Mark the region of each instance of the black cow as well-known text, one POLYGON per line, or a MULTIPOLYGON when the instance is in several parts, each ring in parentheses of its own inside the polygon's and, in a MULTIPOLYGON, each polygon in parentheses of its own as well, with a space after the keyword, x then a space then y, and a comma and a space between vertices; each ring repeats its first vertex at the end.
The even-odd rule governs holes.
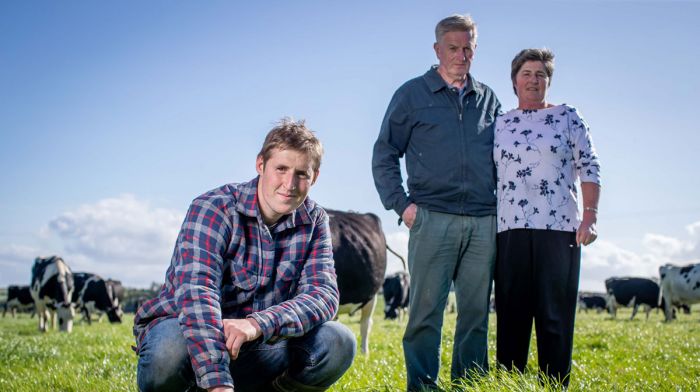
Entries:
POLYGON ((8 295, 6 303, 4 304, 3 317, 4 318, 8 309, 10 310, 13 318, 16 317, 16 313, 17 309, 26 310, 33 308, 34 302, 31 295, 29 286, 24 286, 10 285, 8 288, 8 295))
POLYGON ((588 309, 595 310, 599 313, 606 309, 607 305, 607 302, 605 294, 593 293, 580 293, 578 301, 579 312, 584 311, 587 313, 588 309))
POLYGON ((659 295, 660 289, 658 284, 652 280, 647 278, 626 277, 622 278, 613 277, 606 280, 605 284, 608 297, 607 304, 609 311, 616 318, 616 311, 618 306, 630 306, 634 308, 630 319, 633 319, 640 305, 645 306, 646 318, 648 319, 651 309, 659 307, 659 295))
POLYGON ((86 320, 91 324, 91 314, 103 312, 107 313, 108 318, 111 323, 121 323, 122 312, 113 294, 112 287, 103 279, 100 276, 90 273, 79 272, 81 273, 74 273, 75 289, 72 300, 82 312, 86 320))
POLYGON ((37 257, 32 268, 31 278, 30 293, 34 301, 39 320, 39 330, 45 332, 49 327, 49 321, 54 327, 57 317, 60 331, 71 332, 75 313, 72 298, 74 288, 73 275, 70 269, 63 259, 57 256, 46 257, 37 257))
POLYGON ((326 209, 329 216, 335 266, 340 297, 340 306, 339 313, 349 313, 353 315, 357 310, 361 310, 361 334, 362 338, 361 353, 369 354, 368 343, 368 337, 371 327, 372 321, 371 317, 376 304, 376 295, 383 283, 387 264, 386 243, 380 220, 376 215, 369 213, 365 214, 350 212, 344 212, 326 209))
POLYGON ((410 279, 408 272, 404 271, 399 271, 385 278, 383 285, 383 293, 385 301, 385 307, 384 311, 385 315, 385 319, 397 319, 401 320, 404 313, 405 313, 409 303, 410 279))

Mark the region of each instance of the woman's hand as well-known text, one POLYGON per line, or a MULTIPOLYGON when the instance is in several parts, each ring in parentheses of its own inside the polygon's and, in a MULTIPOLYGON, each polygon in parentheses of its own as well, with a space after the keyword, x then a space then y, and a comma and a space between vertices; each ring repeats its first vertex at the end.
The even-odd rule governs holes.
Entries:
POLYGON ((595 218, 586 218, 586 214, 584 214, 584 218, 579 227, 576 234, 576 238, 577 246, 588 245, 595 241, 597 237, 596 222, 595 218))

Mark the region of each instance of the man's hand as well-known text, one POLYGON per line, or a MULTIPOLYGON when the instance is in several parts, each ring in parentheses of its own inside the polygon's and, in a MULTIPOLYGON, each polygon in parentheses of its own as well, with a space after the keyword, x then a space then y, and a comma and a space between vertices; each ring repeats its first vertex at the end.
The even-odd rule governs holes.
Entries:
POLYGON ((404 210, 404 211, 402 215, 402 219, 405 225, 410 229, 413 225, 414 224, 417 213, 417 208, 416 204, 412 203, 404 210))
POLYGON ((235 360, 238 356, 241 347, 244 343, 253 341, 263 334, 258 322, 251 318, 247 318, 243 319, 223 319, 224 329, 224 333, 226 340, 226 346, 230 354, 231 358, 235 360))

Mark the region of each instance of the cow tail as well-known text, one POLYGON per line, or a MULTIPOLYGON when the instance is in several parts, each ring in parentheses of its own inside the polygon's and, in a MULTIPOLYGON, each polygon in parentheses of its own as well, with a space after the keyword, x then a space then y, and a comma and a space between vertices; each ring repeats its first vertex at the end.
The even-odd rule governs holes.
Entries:
POLYGON ((386 244, 386 249, 400 259, 403 265, 404 272, 405 271, 407 271, 407 265, 405 260, 402 256, 392 249, 390 248, 388 244, 386 244))

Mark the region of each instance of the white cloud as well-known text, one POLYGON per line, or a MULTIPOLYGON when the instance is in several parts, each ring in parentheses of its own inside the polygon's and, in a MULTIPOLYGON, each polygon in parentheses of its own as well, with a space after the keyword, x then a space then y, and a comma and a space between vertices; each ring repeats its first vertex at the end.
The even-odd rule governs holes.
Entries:
POLYGON ((97 263, 109 263, 117 259, 137 264, 152 263, 162 263, 164 258, 168 259, 184 215, 162 208, 152 208, 148 202, 141 201, 128 193, 117 198, 104 199, 94 204, 83 205, 72 211, 65 212, 48 223, 48 230, 63 241, 66 251, 72 254, 84 256, 97 263))
POLYGON ((184 214, 162 208, 154 208, 146 201, 140 200, 130 193, 114 198, 103 199, 93 204, 86 204, 52 219, 42 231, 44 235, 55 235, 63 245, 64 251, 61 255, 68 263, 74 271, 86 271, 121 280, 129 285, 146 286, 153 281, 161 281, 171 257, 173 248, 184 214))
MULTIPOLYGON (((388 246, 393 250, 402 256, 406 263, 408 262, 407 253, 408 255, 408 242, 409 236, 406 230, 391 232, 390 234, 386 235, 386 241, 388 246)), ((400 259, 395 256, 390 252, 387 252, 387 275, 405 268, 400 259)), ((408 267, 406 264, 406 270, 408 267)))
POLYGON ((38 250, 32 247, 20 245, 0 245, 0 269, 2 272, 2 279, 0 285, 5 286, 12 284, 23 285, 29 285, 31 277, 30 271, 35 257, 39 254, 38 250))
MULTIPOLYGON (((579 286, 581 290, 590 291, 604 291, 604 279, 615 276, 635 276, 653 278, 658 278, 658 267, 667 263, 682 265, 697 263, 700 259, 700 221, 685 226, 690 238, 680 239, 653 233, 646 234, 640 241, 641 245, 639 249, 633 250, 626 249, 612 242, 604 240, 599 240, 582 249, 580 282, 579 286)), ((387 234, 387 244, 400 253, 407 255, 409 233, 404 230, 387 234)), ((400 262, 394 257, 395 261, 389 260, 388 272, 400 269, 400 262)))

